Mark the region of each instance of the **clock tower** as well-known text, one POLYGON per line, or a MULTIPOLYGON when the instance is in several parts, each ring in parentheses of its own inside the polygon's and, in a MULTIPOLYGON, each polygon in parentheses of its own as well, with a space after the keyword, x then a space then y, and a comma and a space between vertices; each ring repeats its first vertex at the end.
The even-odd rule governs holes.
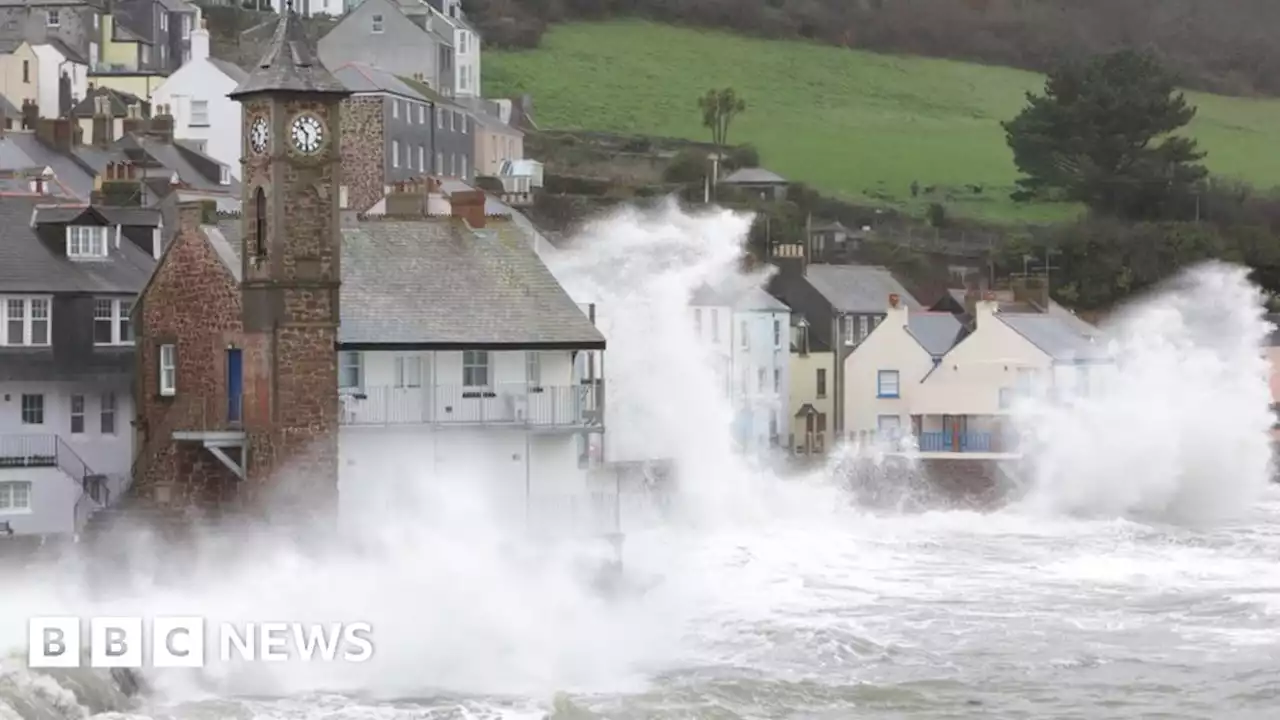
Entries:
POLYGON ((289 0, 262 60, 229 96, 242 104, 242 267, 241 284, 243 347, 227 349, 237 353, 243 399, 245 474, 242 498, 249 506, 278 513, 327 516, 336 511, 338 460, 337 336, 341 274, 341 237, 338 200, 340 183, 340 105, 350 93, 320 62, 289 0))

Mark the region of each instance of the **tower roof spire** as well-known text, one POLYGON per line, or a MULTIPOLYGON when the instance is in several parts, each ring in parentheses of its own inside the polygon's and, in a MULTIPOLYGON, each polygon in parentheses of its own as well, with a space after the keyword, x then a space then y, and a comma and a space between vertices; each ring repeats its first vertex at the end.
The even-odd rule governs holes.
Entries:
POLYGON ((248 77, 228 96, 234 100, 250 94, 269 92, 292 92, 349 95, 350 91, 323 66, 294 9, 292 0, 288 0, 287 6, 277 23, 274 34, 261 60, 250 72, 248 77))

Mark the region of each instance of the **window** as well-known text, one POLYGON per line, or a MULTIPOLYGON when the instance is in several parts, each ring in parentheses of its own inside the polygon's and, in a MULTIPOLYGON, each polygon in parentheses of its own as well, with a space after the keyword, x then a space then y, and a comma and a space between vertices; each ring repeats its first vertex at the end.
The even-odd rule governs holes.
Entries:
POLYGON ((393 117, 398 119, 400 115, 400 101, 396 99, 392 99, 391 104, 392 105, 393 117))
POLYGON ((417 105, 418 115, 418 124, 427 124, 426 115, 426 105, 417 105))
POLYGON ((816 369, 816 397, 823 398, 827 396, 826 369, 824 368, 816 369))
POLYGON ((375 34, 379 34, 383 33, 383 29, 384 19, 382 14, 373 14, 371 20, 371 32, 375 34))
POLYGON ((192 17, 189 15, 183 15, 181 18, 181 30, 183 39, 189 39, 190 37, 192 22, 192 17))
POLYGON ((5 481, 0 483, 0 512, 22 511, 31 509, 31 494, 32 484, 28 481, 5 481))
POLYGON ((46 21, 47 27, 55 28, 60 27, 60 11, 56 9, 51 9, 46 12, 46 21))
POLYGON ((103 226, 68 226, 67 231, 67 246, 66 253, 69 258, 106 258, 108 251, 108 234, 111 228, 103 226))
POLYGON ((457 155, 451 152, 450 159, 450 176, 457 177, 457 155))
POLYGON ((114 435, 116 431, 116 397, 114 393, 103 393, 100 399, 100 432, 105 435, 114 435))
POLYGON ((355 390, 361 387, 362 374, 361 353, 357 351, 344 351, 339 354, 339 389, 355 390))
POLYGON ((161 13, 159 18, 160 24, 160 28, 163 32, 168 29, 168 17, 167 13, 161 13))
POLYGON ((877 425, 878 429, 881 433, 885 433, 895 437, 901 431, 901 417, 897 415, 881 415, 877 417, 877 425))
POLYGON ((459 131, 463 134, 468 134, 468 116, 464 114, 460 113, 458 117, 459 131))
POLYGON ((468 160, 466 154, 460 156, 460 160, 461 170, 460 177, 466 180, 468 173, 468 160))
POLYGON ((781 323, 779 319, 774 319, 773 324, 773 343, 775 348, 782 348, 782 336, 781 323))
POLYGON ((436 106, 435 111, 437 122, 437 129, 444 130, 444 110, 436 106))
POLYGON ((400 164, 400 147, 398 141, 393 140, 392 145, 392 151, 393 167, 399 168, 400 164))
POLYGON ((464 31, 459 31, 459 53, 464 54, 467 52, 467 44, 468 34, 464 31))
POLYGON ((176 392, 176 346, 172 344, 162 344, 159 349, 159 391, 162 396, 174 396, 176 392))
POLYGON ((713 308, 711 311, 712 337, 712 341, 718 343, 719 339, 718 309, 713 308))
POLYGON ((1000 410, 1006 410, 1012 407, 1015 392, 1013 388, 1000 388, 998 392, 998 406, 1000 410))
POLYGON ((395 358, 395 388, 420 388, 422 384, 422 357, 415 355, 399 356, 395 358))
POLYGON ((220 166, 220 185, 230 185, 231 177, 229 166, 222 165, 224 166, 220 166))
POLYGON ((744 319, 739 325, 740 343, 742 349, 746 350, 750 349, 750 340, 748 324, 744 319))
POLYGON ((489 383, 490 353, 486 351, 463 351, 463 383, 465 387, 473 388, 488 387, 489 383))
POLYGON ((22 70, 23 78, 22 82, 28 84, 30 83, 30 64, 28 60, 24 60, 22 64, 22 70))
POLYGON ((526 380, 529 388, 541 388, 541 353, 534 351, 526 352, 526 380))
POLYGON ((145 65, 149 65, 151 60, 151 55, 150 53, 151 49, 149 45, 144 44, 140 44, 140 48, 141 62, 145 65))
POLYGON ((425 162, 425 146, 419 144, 418 149, 418 169, 422 172, 426 172, 427 170, 425 162))
POLYGON ((765 369, 761 368, 757 370, 757 392, 764 393, 767 388, 767 373, 765 369))
POLYGON ((774 392, 781 392, 781 370, 776 368, 775 368, 773 372, 773 384, 774 392))
POLYGON ((70 398, 70 430, 71 434, 83 434, 85 431, 85 395, 72 395, 70 398))
POLYGON ((43 298, 8 298, 0 307, 0 312, 4 317, 4 332, 0 340, 0 344, 11 346, 47 346, 50 342, 50 300, 43 298))
POLYGON ((42 425, 44 422, 44 396, 41 394, 23 394, 21 398, 21 414, 22 424, 27 425, 42 425))
POLYGON ((126 300, 100 299, 95 301, 94 324, 94 345, 128 345, 134 342, 130 318, 132 307, 132 301, 126 300))
POLYGON ((435 158, 435 163, 434 172, 438 174, 442 174, 444 166, 443 161, 443 155, 441 152, 437 152, 435 158))
POLYGON ((191 105, 191 119, 190 123, 192 126, 203 127, 209 126, 209 109, 207 100, 192 100, 191 105))
POLYGON ((851 315, 845 315, 842 319, 842 333, 845 345, 852 345, 856 344, 854 329, 855 318, 851 315))
POLYGON ((259 258, 265 258, 267 253, 267 206, 264 189, 260 186, 255 193, 255 229, 254 233, 255 247, 255 255, 259 258))
POLYGON ((862 315, 864 316, 859 316, 858 337, 858 341, 860 342, 866 338, 870 329, 868 316, 862 315))
POLYGON ((878 372, 877 385, 877 397, 882 398, 899 398, 899 372, 895 370, 882 370, 878 372))

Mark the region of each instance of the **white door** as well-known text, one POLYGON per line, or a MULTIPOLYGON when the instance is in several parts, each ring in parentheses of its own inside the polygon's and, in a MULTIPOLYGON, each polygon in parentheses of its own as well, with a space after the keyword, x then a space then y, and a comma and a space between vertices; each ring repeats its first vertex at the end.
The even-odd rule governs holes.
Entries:
POLYGON ((430 376, 429 356, 418 353, 398 354, 394 360, 395 382, 389 400, 388 421, 392 423, 420 423, 427 420, 429 404, 423 381, 430 376))

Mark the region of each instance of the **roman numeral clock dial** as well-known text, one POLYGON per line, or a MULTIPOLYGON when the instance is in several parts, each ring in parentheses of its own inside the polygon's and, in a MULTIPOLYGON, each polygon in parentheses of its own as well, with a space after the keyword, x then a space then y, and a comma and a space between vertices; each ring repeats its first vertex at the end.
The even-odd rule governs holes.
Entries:
POLYGON ((269 137, 269 130, 267 118, 259 116, 253 120, 250 129, 250 144, 253 151, 258 154, 262 154, 266 151, 269 137))
POLYGON ((325 138, 324 125, 318 117, 308 112, 297 116, 293 121, 291 127, 291 140, 295 149, 304 154, 313 154, 319 151, 323 145, 325 138))

